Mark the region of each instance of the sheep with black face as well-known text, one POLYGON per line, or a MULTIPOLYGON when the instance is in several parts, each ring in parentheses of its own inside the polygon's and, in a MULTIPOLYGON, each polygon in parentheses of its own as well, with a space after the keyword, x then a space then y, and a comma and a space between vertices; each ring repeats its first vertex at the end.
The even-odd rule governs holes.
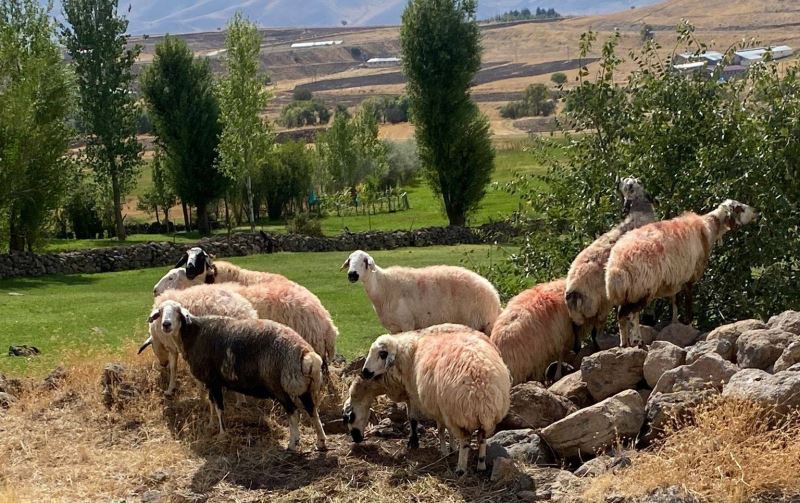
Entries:
POLYGON ((461 267, 440 265, 418 268, 399 267, 395 266, 384 269, 378 266, 370 255, 360 249, 351 254, 341 267, 348 270, 348 278, 351 283, 361 280, 379 318, 384 327, 392 333, 420 329, 444 323, 461 324, 483 332, 488 336, 501 309, 499 296, 493 285, 477 273, 461 267))
MULTIPOLYGON (((424 417, 435 420, 439 428, 440 447, 443 453, 450 453, 444 441, 445 429, 459 444, 459 455, 456 473, 460 475, 466 472, 470 437, 477 431, 479 448, 478 469, 485 470, 486 438, 492 435, 497 425, 507 413, 510 405, 511 377, 495 346, 481 333, 464 326, 440 325, 423 330, 392 335, 382 335, 373 343, 363 367, 361 376, 365 381, 378 380, 393 394, 400 394, 395 388, 404 388, 410 418, 424 417)), ((374 390, 359 394, 357 384, 351 391, 350 399, 345 408, 345 418, 355 441, 362 437, 369 405, 376 395, 374 390)))
POLYGON ((207 387, 210 405, 216 413, 220 433, 224 433, 222 415, 224 409, 223 388, 258 398, 270 398, 281 404, 289 417, 290 433, 287 449, 297 450, 300 437, 299 412, 302 408, 310 417, 317 436, 316 446, 320 450, 326 449, 326 437, 319 418, 317 405, 319 401, 322 378, 321 370, 322 360, 304 340, 287 326, 267 320, 240 320, 218 316, 195 316, 178 303, 170 302, 151 316, 152 320, 166 315, 167 310, 178 314, 178 323, 174 328, 181 352, 195 378, 207 387))

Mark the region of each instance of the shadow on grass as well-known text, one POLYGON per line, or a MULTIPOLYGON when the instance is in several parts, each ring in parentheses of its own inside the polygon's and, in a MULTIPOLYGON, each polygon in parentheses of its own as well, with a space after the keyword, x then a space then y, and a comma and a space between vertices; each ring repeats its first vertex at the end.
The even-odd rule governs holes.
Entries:
POLYGON ((38 288, 48 287, 56 285, 84 285, 96 283, 100 279, 87 274, 75 274, 73 275, 49 275, 37 277, 15 278, 0 280, 0 292, 6 291, 27 290, 38 288))

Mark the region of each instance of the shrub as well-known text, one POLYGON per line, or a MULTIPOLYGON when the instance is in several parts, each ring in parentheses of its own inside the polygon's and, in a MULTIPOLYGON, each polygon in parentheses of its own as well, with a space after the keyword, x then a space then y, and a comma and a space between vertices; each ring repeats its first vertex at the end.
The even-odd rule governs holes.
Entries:
POLYGON ((303 88, 295 88, 293 91, 293 101, 308 101, 312 100, 312 93, 310 90, 303 88))
POLYGON ((415 141, 411 140, 401 142, 384 140, 384 144, 386 147, 386 156, 388 167, 388 171, 381 179, 379 184, 381 188, 394 187, 401 185, 407 184, 413 180, 418 175, 421 165, 415 141))
POLYGON ((294 101, 285 106, 282 111, 278 122, 287 127, 291 128, 296 127, 311 126, 319 124, 323 125, 329 122, 331 115, 330 109, 320 101, 316 100, 310 100, 306 101, 294 101))
POLYGON ((323 235, 319 219, 315 218, 308 214, 300 213, 287 221, 287 231, 290 233, 316 237, 322 237, 323 235))
POLYGON ((500 113, 502 117, 513 119, 529 116, 547 116, 553 113, 555 109, 555 101, 551 98, 549 90, 544 84, 537 83, 529 85, 525 92, 522 101, 510 102, 501 108, 500 113))
POLYGON ((566 83, 567 81, 567 76, 565 73, 561 72, 556 72, 551 75, 551 81, 555 84, 560 86, 566 83))

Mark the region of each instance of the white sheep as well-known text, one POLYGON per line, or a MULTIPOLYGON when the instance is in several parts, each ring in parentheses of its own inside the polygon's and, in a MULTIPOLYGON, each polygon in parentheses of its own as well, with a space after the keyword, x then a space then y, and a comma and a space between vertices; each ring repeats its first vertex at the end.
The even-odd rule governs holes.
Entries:
POLYGON ((362 281, 367 294, 383 326, 392 333, 414 330, 445 323, 462 324, 489 335, 495 320, 501 311, 499 295, 490 282, 481 276, 467 269, 460 267, 440 265, 418 268, 398 267, 380 268, 369 254, 358 249, 342 264, 342 269, 347 268, 350 282, 362 281))
MULTIPOLYGON (((261 274, 263 281, 254 283, 222 282, 216 283, 247 298, 258 312, 258 317, 275 321, 287 325, 296 331, 311 344, 315 351, 323 357, 323 366, 326 370, 329 363, 334 358, 336 340, 338 336, 338 329, 334 324, 329 313, 317 296, 304 287, 282 276, 245 270, 232 266, 236 269, 222 269, 218 267, 226 262, 217 261, 208 267, 229 271, 236 270, 236 277, 247 277, 251 279, 261 274)), ((180 289, 196 283, 203 275, 196 276, 194 280, 188 279, 186 268, 180 267, 169 271, 154 287, 154 293, 158 295, 169 289, 180 289)), ((228 280, 235 276, 224 276, 228 280)))
MULTIPOLYGON (((673 219, 649 224, 626 233, 612 248, 606 268, 605 280, 607 297, 613 306, 619 306, 620 345, 640 344, 639 312, 654 299, 675 295, 683 289, 687 294, 687 305, 691 305, 691 289, 693 284, 700 279, 705 269, 713 246, 727 232, 759 219, 760 215, 750 206, 728 199, 713 211, 702 216, 694 213, 687 213, 673 219), (631 342, 629 322, 632 326, 634 339, 631 342)), ((691 320, 691 311, 688 315, 691 320)))
POLYGON ((310 417, 317 436, 316 446, 320 450, 326 450, 326 438, 318 413, 322 376, 321 372, 322 360, 304 340, 287 326, 267 320, 234 319, 220 316, 196 316, 178 302, 166 301, 151 313, 150 320, 170 319, 181 352, 195 378, 207 387, 210 406, 216 412, 220 434, 224 433, 222 414, 224 408, 223 388, 259 398, 270 398, 281 404, 289 417, 290 434, 287 450, 297 450, 300 438, 299 421, 299 410, 304 409, 310 417))
MULTIPOLYGON (((551 282, 537 285, 524 291, 512 298, 496 320, 490 339, 495 344, 510 372, 514 385, 530 380, 545 381, 546 370, 553 361, 563 362, 565 356, 575 346, 576 338, 564 298, 566 280, 560 279, 551 282)), ((560 377, 560 364, 554 377, 560 377)))
POLYGON ((627 216, 615 227, 601 236, 579 253, 571 265, 567 276, 565 298, 570 317, 575 325, 579 344, 588 330, 592 330, 592 339, 595 340, 597 332, 602 330, 612 306, 605 293, 605 267, 612 248, 617 241, 627 232, 652 222, 655 220, 651 196, 646 192, 639 178, 627 177, 621 181, 619 187, 624 199, 624 206, 627 216))
MULTIPOLYGON (((392 374, 402 383, 408 397, 409 414, 412 418, 418 415, 435 420, 439 428, 440 448, 444 454, 450 453, 443 439, 446 428, 460 446, 456 474, 462 475, 466 472, 470 437, 477 431, 479 449, 478 458, 478 470, 485 470, 486 438, 493 434, 497 425, 509 411, 511 379, 507 368, 494 345, 481 333, 467 327, 444 326, 413 332, 379 336, 372 345, 362 370, 362 378, 372 379, 387 373, 392 374)), ((355 414, 347 417, 349 430, 364 429, 368 414, 355 414)))
POLYGON ((152 344, 153 350, 161 366, 168 366, 169 372, 169 383, 165 394, 170 395, 175 391, 177 379, 177 359, 179 347, 174 335, 174 319, 163 317, 159 323, 152 316, 152 312, 158 312, 163 304, 170 302, 178 302, 198 315, 221 315, 243 319, 258 319, 258 314, 250 302, 236 292, 214 285, 201 285, 183 290, 169 290, 157 297, 154 302, 151 315, 148 319, 148 325, 149 336, 137 352, 141 353, 147 346, 152 344))

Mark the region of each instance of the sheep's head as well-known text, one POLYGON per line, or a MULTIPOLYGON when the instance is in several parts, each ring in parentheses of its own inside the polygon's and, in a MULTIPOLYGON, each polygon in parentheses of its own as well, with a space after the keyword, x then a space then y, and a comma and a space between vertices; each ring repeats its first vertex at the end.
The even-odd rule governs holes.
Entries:
POLYGON ((367 253, 361 250, 354 251, 343 264, 340 270, 347 268, 349 281, 353 283, 366 276, 370 272, 374 272, 376 269, 376 265, 374 259, 367 253))
POLYGON ((160 319, 160 328, 164 333, 168 334, 174 331, 178 334, 182 326, 190 324, 192 319, 190 312, 179 303, 170 299, 161 303, 156 307, 152 311, 147 319, 148 323, 153 323, 160 319))
POLYGON ((623 197, 623 201, 624 213, 627 214, 631 209, 634 202, 641 201, 647 201, 653 204, 654 200, 653 197, 646 191, 642 182, 639 178, 631 176, 622 179, 619 183, 618 187, 623 197))
POLYGON ((153 289, 154 297, 158 296, 170 289, 185 289, 196 284, 202 283, 202 278, 195 278, 195 280, 190 279, 187 275, 186 269, 179 267, 170 270, 157 282, 153 289))
POLYGON ((363 378, 368 379, 384 374, 393 366, 397 352, 397 342, 396 338, 390 335, 382 335, 372 344, 362 370, 361 374, 363 378))
POLYGON ((212 265, 212 256, 199 247, 193 247, 186 251, 179 261, 177 263, 175 267, 185 266, 187 277, 191 280, 206 273, 207 268, 212 265))
POLYGON ((730 229, 734 229, 752 222, 759 222, 761 215, 755 209, 747 205, 734 200, 728 199, 721 204, 719 208, 725 213, 725 223, 730 229))
POLYGON ((343 407, 343 422, 347 427, 354 442, 359 443, 363 441, 366 427, 369 421, 371 411, 370 408, 376 396, 382 392, 378 389, 380 385, 376 380, 372 379, 367 380, 357 376, 352 383, 349 389, 349 395, 343 407))

